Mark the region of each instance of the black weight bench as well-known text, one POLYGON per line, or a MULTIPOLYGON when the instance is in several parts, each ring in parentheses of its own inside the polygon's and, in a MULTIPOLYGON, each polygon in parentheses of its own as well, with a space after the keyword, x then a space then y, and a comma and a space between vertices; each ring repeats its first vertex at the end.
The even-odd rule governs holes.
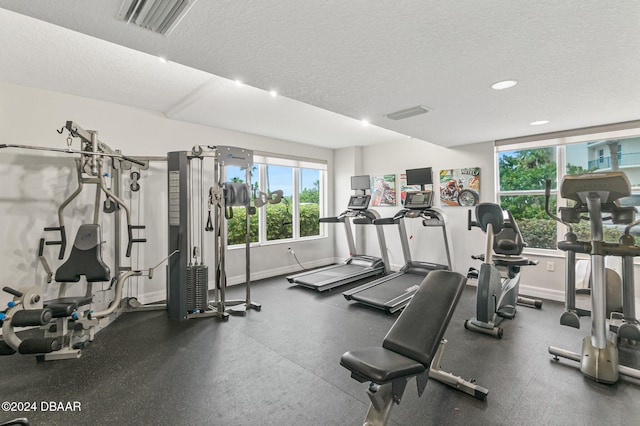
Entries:
POLYGON ((466 283, 466 279, 463 275, 450 271, 438 270, 430 273, 421 284, 418 290, 385 337, 382 346, 346 352, 342 356, 340 364, 351 371, 351 376, 360 382, 371 382, 367 391, 371 404, 365 421, 366 425, 383 425, 387 423, 393 403, 399 404, 408 381, 416 376, 418 395, 421 396, 430 377, 442 382, 482 400, 486 398, 489 390, 454 375, 440 370, 440 362, 446 342, 443 337, 466 283))

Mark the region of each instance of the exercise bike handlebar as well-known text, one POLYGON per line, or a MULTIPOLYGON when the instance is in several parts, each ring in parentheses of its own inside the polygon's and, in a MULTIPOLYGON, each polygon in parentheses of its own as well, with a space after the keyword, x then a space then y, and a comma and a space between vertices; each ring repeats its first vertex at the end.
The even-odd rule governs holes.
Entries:
POLYGON ((473 228, 471 227, 477 227, 479 226, 477 222, 472 220, 472 213, 470 208, 468 211, 468 224, 467 228, 469 231, 473 228))

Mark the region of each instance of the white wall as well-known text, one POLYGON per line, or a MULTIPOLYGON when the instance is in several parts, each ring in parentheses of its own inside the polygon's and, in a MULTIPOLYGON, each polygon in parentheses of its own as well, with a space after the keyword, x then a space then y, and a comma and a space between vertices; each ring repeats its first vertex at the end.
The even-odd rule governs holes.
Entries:
MULTIPOLYGON (((100 140, 130 156, 165 156, 168 151, 190 150, 193 145, 227 145, 328 161, 328 187, 333 188, 333 150, 227 130, 213 128, 171 120, 155 112, 0 82, 0 144, 19 144, 66 148, 66 134, 60 135, 56 133, 69 119, 86 129, 98 130, 100 140)), ((30 151, 8 148, 0 150, 0 176, 4 188, 0 197, 0 284, 15 287, 38 285, 46 289, 47 294, 55 293, 54 287, 45 285, 45 275, 37 260, 37 245, 45 226, 57 226, 57 207, 77 186, 72 156, 38 151, 30 151)), ((132 196, 134 224, 145 224, 147 243, 134 250, 134 267, 147 268, 154 265, 167 254, 166 183, 166 167, 153 163, 151 171, 142 173, 140 193, 125 192, 126 199, 132 196)), ((310 266, 334 261, 333 238, 322 238, 308 241, 253 248, 251 268, 253 279, 296 271, 300 269, 292 256, 287 255, 287 247, 294 248, 298 257, 310 266)), ((165 275, 163 266, 156 273, 153 281, 138 279, 127 292, 145 303, 165 298, 165 275)), ((93 194, 93 189, 66 210, 65 215, 71 228, 91 219, 93 194)), ((231 283, 242 281, 244 276, 244 251, 230 249, 227 260, 227 274, 231 283)), ((110 238, 111 220, 102 214, 104 241, 110 238)), ((54 271, 58 264, 55 248, 48 247, 46 253, 54 271)), ((0 291, 0 303, 5 303, 11 298, 0 291)), ((69 230, 68 235, 70 248, 76 230, 69 230)), ((327 211, 333 211, 333 199, 329 198, 327 211)), ((105 303, 109 303, 112 293, 104 293, 105 303)), ((124 179, 127 186, 131 180, 124 179)))
MULTIPOLYGON (((467 229, 468 208, 460 207, 440 206, 437 181, 440 169, 480 167, 481 202, 495 202, 495 186, 494 151, 492 142, 468 145, 452 148, 444 148, 421 140, 409 139, 399 143, 362 147, 358 169, 350 162, 352 150, 335 151, 342 154, 342 161, 335 160, 336 180, 336 207, 346 197, 348 178, 352 173, 376 175, 395 173, 398 191, 400 174, 409 168, 433 167, 435 199, 434 205, 442 209, 447 216, 453 254, 454 270, 466 275, 469 267, 479 267, 480 261, 471 259, 471 255, 482 254, 485 248, 485 235, 477 228, 467 229)), ((564 293, 564 259, 559 257, 550 258, 535 256, 531 258, 540 260, 540 265, 523 268, 521 283, 521 293, 563 301, 564 293), (555 263, 555 272, 547 272, 546 267, 547 260, 555 263)), ((406 224, 408 233, 414 237, 409 241, 413 259, 446 264, 442 234, 438 228, 426 228, 418 221, 408 220, 406 224)), ((397 227, 386 227, 385 231, 388 255, 392 269, 398 270, 404 263, 397 227)), ((367 254, 378 255, 379 251, 375 232, 372 227, 357 227, 366 234, 364 250, 367 254)), ((347 250, 343 235, 336 234, 336 255, 341 258, 346 257, 347 250)), ((382 217, 390 217, 402 207, 398 205, 394 207, 375 207, 382 217)))
MULTIPOLYGON (((480 167, 481 191, 481 201, 494 201, 494 191, 493 143, 475 144, 453 149, 440 147, 426 142, 413 139, 408 139, 399 143, 370 146, 362 148, 362 173, 371 175, 396 174, 397 190, 399 190, 400 174, 411 168, 432 167, 435 182, 441 169, 472 167, 480 167)), ((452 241, 454 269, 465 275, 470 265, 477 266, 477 262, 470 259, 470 254, 480 254, 483 250, 483 237, 480 230, 467 231, 467 216, 469 208, 442 206, 448 220, 448 227, 452 241)), ((437 228, 426 228, 418 221, 407 221, 407 230, 414 237, 409 241, 413 259, 447 264, 444 252, 444 243, 441 230, 437 228)), ((385 230, 389 259, 393 270, 399 268, 404 262, 397 229, 390 227, 385 230)), ((374 254, 379 252, 374 230, 368 226, 366 252, 374 254)), ((398 205, 394 207, 375 207, 382 217, 390 217, 402 207, 398 205)), ((435 206, 439 208, 438 185, 434 182, 434 189, 436 197, 435 206)))

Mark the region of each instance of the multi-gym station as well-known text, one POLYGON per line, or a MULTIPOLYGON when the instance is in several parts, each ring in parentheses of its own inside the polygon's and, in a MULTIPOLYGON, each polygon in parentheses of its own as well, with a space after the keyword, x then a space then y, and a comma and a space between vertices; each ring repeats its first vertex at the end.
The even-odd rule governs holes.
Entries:
POLYGON ((636 424, 640 418, 640 277, 640 86, 637 82, 640 5, 630 1, 613 8, 601 2, 534 3, 494 2, 216 2, 205 0, 0 1, 0 33, 5 41, 0 66, 0 266, 0 425, 441 425, 636 424))

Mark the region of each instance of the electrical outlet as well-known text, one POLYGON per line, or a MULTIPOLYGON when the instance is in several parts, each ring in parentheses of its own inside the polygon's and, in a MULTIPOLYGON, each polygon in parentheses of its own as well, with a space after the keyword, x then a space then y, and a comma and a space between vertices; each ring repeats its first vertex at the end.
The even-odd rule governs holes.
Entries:
POLYGON ((292 247, 288 247, 287 250, 289 254, 293 255, 294 253, 294 251, 290 248, 292 247))
POLYGON ((547 271, 553 272, 554 270, 555 272, 555 263, 551 261, 548 261, 547 264, 547 271))

